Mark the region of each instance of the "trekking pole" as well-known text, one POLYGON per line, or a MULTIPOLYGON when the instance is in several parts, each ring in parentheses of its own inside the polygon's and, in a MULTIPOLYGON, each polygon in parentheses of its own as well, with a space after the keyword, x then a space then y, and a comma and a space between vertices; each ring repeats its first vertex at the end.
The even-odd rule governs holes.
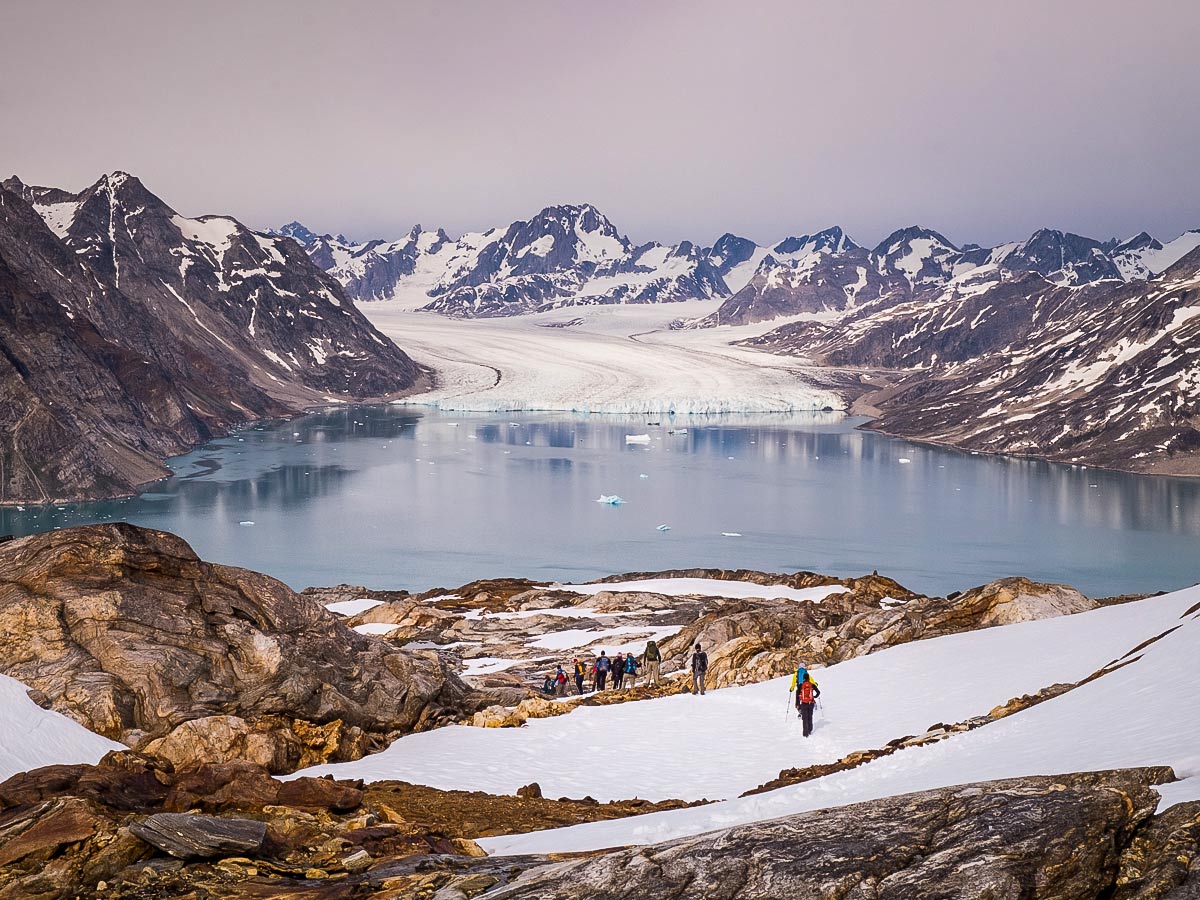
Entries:
POLYGON ((789 691, 787 701, 787 706, 785 709, 785 723, 790 715, 790 711, 792 704, 791 698, 792 696, 792 691, 789 687, 789 691))

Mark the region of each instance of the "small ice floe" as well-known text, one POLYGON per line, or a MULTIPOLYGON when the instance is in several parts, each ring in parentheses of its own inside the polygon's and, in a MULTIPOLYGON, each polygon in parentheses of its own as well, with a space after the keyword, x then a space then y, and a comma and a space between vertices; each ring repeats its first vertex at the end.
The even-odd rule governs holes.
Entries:
POLYGON ((648 479, 649 475, 646 473, 640 473, 638 477, 640 478, 638 479, 648 479))
POLYGON ((624 438, 625 444, 648 444, 651 439, 649 434, 625 434, 624 438))
POLYGON ((302 433, 298 432, 293 432, 293 437, 300 437, 302 433))
POLYGON ((514 422, 510 422, 509 425, 511 427, 520 427, 520 423, 514 422))
POLYGON ((601 495, 595 502, 612 506, 616 506, 624 504, 626 501, 618 495, 601 495))
POLYGON ((456 422, 449 422, 445 423, 448 427, 459 427, 460 423, 456 422))
POLYGON ((909 458, 905 457, 900 457, 897 461, 901 464, 909 464, 913 461, 909 458))
POLYGON ((656 530, 660 532, 665 532, 671 530, 671 526, 667 524, 661 524, 656 526, 656 530))
POLYGON ((737 532, 721 532, 721 535, 727 537, 742 537, 743 535, 737 532))
POLYGON ((256 525, 254 521, 247 520, 245 521, 240 521, 238 524, 241 526, 245 526, 247 527, 256 525))
POLYGON ((682 428, 680 429, 670 429, 667 434, 674 435, 684 435, 688 434, 688 428, 682 428))

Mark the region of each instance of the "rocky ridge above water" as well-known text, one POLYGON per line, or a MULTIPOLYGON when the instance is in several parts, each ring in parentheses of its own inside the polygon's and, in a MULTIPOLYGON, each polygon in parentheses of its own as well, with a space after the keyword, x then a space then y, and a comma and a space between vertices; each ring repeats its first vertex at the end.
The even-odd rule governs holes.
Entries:
POLYGON ((246 759, 277 772, 328 760, 353 759, 383 746, 399 734, 429 728, 482 707, 495 699, 467 687, 434 653, 406 652, 390 643, 352 631, 321 606, 266 575, 201 561, 186 543, 173 535, 123 524, 81 527, 19 539, 0 546, 0 671, 31 687, 41 705, 69 716, 95 732, 169 760, 176 765, 246 759))
POLYGON ((131 175, 118 171, 78 193, 26 185, 14 177, 0 184, 0 469, 0 504, 119 497, 170 473, 162 461, 249 420, 292 415, 310 406, 405 393, 426 382, 429 375, 367 321, 343 293, 340 284, 314 265, 292 240, 259 235, 227 216, 182 217, 131 175))

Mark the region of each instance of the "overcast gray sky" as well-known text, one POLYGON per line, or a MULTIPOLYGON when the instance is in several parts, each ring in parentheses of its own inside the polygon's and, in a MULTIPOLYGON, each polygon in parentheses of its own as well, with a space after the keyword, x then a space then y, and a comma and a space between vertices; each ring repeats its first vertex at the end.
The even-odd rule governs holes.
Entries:
POLYGON ((1103 238, 1147 229, 1164 239, 1200 225, 1200 8, 1198 0, 957 0, 697 0, 579 0, 386 2, 25 2, 5 0, 0 36, 0 169, 29 181, 80 189, 105 171, 125 168, 183 213, 228 212, 259 228, 298 218, 317 230, 392 237, 418 222, 457 233, 526 218, 550 203, 592 201, 635 240, 711 240, 727 229, 764 241, 840 223, 860 242, 874 242, 897 226, 924 223, 960 242, 996 243, 1051 225, 1103 238))

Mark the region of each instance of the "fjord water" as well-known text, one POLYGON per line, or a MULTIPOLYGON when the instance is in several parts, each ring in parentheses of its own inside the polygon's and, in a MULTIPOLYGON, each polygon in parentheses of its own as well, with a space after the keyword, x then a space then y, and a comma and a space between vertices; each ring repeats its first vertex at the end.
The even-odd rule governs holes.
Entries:
POLYGON ((1200 581, 1200 481, 1151 477, 967 453, 918 445, 855 429, 858 421, 831 414, 647 421, 606 416, 452 414, 400 406, 374 406, 315 413, 295 421, 254 425, 170 462, 175 475, 135 498, 111 502, 0 509, 0 533, 22 534, 89 522, 121 520, 174 532, 187 539, 203 558, 264 571, 298 588, 347 582, 381 588, 453 587, 477 578, 508 576, 577 581, 614 573, 708 566, 853 575, 877 570, 918 591, 941 594, 1012 574, 1068 583, 1094 596, 1176 589, 1200 581), (596 502, 599 496, 616 494, 627 502, 614 506, 596 502), (649 434, 649 444, 626 443, 626 435, 649 434))

